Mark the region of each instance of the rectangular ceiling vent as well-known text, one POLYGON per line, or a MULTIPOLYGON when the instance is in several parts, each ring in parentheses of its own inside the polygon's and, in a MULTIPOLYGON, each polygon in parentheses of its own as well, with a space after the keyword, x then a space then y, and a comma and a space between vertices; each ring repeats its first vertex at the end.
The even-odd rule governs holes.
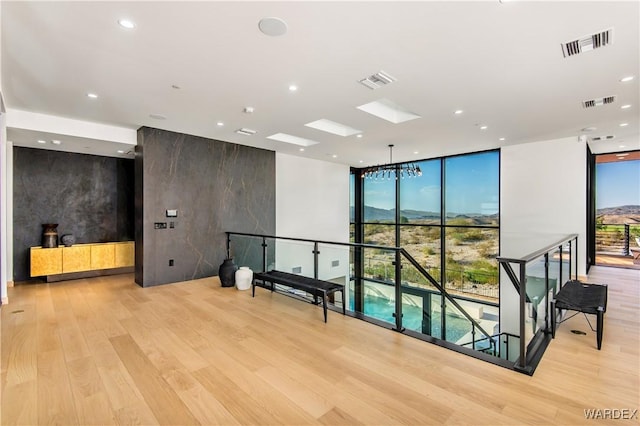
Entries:
POLYGON ((612 28, 568 42, 562 44, 562 49, 564 57, 568 57, 606 46, 613 43, 613 28, 612 28))
POLYGON ((235 132, 239 134, 249 136, 253 135, 257 133, 256 131, 248 128, 239 128, 241 129, 237 129, 235 132))
POLYGON ((359 81, 363 85, 373 90, 393 82, 397 80, 396 79, 383 71, 378 71, 380 72, 374 74, 359 81))
POLYGON ((597 107, 613 103, 615 100, 615 96, 609 96, 607 97, 606 97, 594 99, 583 101, 582 104, 583 108, 590 108, 597 107))
POLYGON ((600 136, 592 137, 591 140, 594 141, 602 141, 611 140, 615 138, 615 136, 613 135, 609 135, 605 136, 600 136))

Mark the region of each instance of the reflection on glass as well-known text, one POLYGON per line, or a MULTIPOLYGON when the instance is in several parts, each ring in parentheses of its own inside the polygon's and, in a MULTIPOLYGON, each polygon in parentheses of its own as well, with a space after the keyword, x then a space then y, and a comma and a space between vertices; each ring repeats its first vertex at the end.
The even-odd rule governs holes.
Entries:
POLYGON ((445 263, 446 283, 447 290, 464 294, 480 296, 495 299, 499 299, 498 275, 498 265, 495 259, 498 253, 498 229, 483 228, 461 228, 454 227, 446 229, 446 239, 445 243, 446 251, 445 263))
POLYGON ((450 225, 498 225, 499 199, 499 153, 495 151, 445 158, 445 191, 446 223, 450 225))
MULTIPOLYGON (((528 316, 531 321, 531 332, 535 333, 538 329, 545 328, 545 309, 547 298, 545 276, 545 258, 542 256, 526 264, 526 291, 528 298, 527 307, 528 311, 528 316)), ((549 283, 549 289, 553 288, 557 283, 557 279, 550 276, 549 283)))
POLYGON ((422 176, 401 179, 400 184, 400 223, 423 224, 441 224, 441 164, 440 160, 421 161, 418 164, 422 171, 422 176))

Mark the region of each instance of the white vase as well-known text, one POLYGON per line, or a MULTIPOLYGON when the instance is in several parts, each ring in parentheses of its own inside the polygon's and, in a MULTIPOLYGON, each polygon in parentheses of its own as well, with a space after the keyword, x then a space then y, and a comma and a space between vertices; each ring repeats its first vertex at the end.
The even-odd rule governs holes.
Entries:
POLYGON ((247 290, 251 288, 251 286, 253 275, 253 271, 249 267, 243 266, 238 269, 235 273, 235 282, 237 290, 247 290))

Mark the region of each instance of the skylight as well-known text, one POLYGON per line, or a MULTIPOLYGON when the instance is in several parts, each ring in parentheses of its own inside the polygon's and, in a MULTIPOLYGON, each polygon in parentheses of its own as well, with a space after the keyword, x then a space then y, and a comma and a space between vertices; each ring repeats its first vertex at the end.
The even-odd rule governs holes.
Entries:
POLYGON ((319 142, 291 135, 283 133, 277 133, 266 138, 269 139, 278 141, 307 147, 313 145, 318 144, 319 142))
POLYGON ((420 118, 420 116, 407 110, 391 101, 385 98, 375 101, 357 107, 356 108, 380 118, 396 124, 420 118))
POLYGON ((326 132, 345 137, 361 133, 361 131, 357 129, 329 120, 325 119, 321 119, 305 124, 305 126, 309 127, 326 132))

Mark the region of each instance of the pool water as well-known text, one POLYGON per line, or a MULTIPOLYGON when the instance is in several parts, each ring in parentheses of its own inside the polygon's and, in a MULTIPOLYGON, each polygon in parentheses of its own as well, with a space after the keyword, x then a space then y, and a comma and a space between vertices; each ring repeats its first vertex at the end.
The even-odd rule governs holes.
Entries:
MULTIPOLYGON (((471 323, 465 318, 461 318, 457 316, 449 314, 446 315, 446 330, 447 334, 446 339, 441 335, 441 317, 440 312, 432 312, 431 323, 431 336, 455 343, 464 336, 471 331, 471 323)), ((364 304, 364 314, 377 319, 391 323, 396 323, 393 314, 395 310, 395 305, 393 301, 380 297, 369 295, 365 295, 364 304)), ((423 313, 422 308, 413 305, 403 304, 403 326, 407 329, 422 332, 423 313)), ((350 307, 353 311, 353 298, 350 307)))

